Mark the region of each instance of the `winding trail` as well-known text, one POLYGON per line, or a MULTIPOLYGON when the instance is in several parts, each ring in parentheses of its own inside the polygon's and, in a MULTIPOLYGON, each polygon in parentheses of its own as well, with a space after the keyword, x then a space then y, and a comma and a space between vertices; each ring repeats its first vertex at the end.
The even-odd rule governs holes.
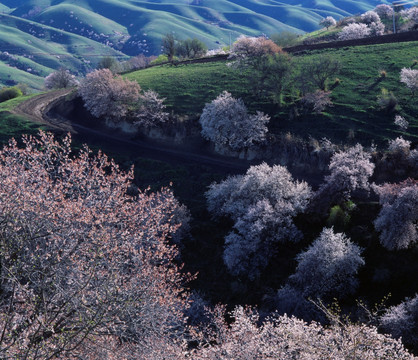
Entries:
POLYGON ((61 101, 62 101, 74 91, 72 88, 53 91, 35 96, 21 103, 14 109, 14 113, 25 117, 41 125, 45 125, 53 131, 61 132, 71 132, 80 141, 89 145, 102 146, 108 151, 110 150, 117 153, 124 153, 144 158, 162 161, 172 164, 186 164, 191 165, 196 164, 205 165, 226 173, 241 173, 246 171, 248 167, 258 162, 244 160, 221 156, 201 149, 186 150, 175 146, 158 142, 154 142, 134 139, 130 139, 126 136, 118 133, 95 129, 73 122, 63 117, 51 110, 61 101))

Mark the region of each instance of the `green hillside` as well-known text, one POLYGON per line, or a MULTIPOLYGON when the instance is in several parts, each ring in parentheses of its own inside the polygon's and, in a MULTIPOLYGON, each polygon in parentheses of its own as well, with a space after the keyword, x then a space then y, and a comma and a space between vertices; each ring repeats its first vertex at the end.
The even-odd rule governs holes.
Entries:
POLYGON ((13 9, 12 14, 19 17, 23 17, 77 34, 105 43, 111 43, 112 47, 119 49, 130 55, 141 53, 159 54, 161 37, 168 32, 173 32, 180 38, 195 36, 199 38, 212 48, 228 44, 230 33, 233 39, 242 34, 252 35, 269 34, 285 31, 312 31, 318 28, 318 22, 325 16, 331 15, 337 18, 366 11, 377 4, 377 0, 345 1, 304 0, 295 4, 290 0, 283 1, 267 0, 260 1, 252 0, 164 0, 154 1, 100 0, 69 1, 65 0, 28 0, 24 1, 5 0, 1 3, 13 9))
POLYGON ((340 83, 332 91, 333 107, 329 107, 323 115, 304 115, 294 120, 289 120, 290 104, 279 109, 273 106, 268 99, 258 99, 251 95, 249 78, 226 66, 225 62, 171 66, 167 65, 145 69, 126 75, 130 79, 136 79, 144 90, 152 88, 166 98, 166 102, 170 110, 181 115, 186 115, 197 118, 206 103, 211 101, 224 90, 231 92, 235 97, 242 97, 252 111, 259 110, 269 113, 272 117, 270 127, 273 132, 289 132, 306 137, 310 135, 318 139, 327 137, 336 142, 360 142, 368 146, 373 141, 380 145, 387 144, 387 140, 401 135, 410 140, 418 143, 418 103, 407 87, 398 80, 401 68, 415 66, 418 58, 418 47, 416 42, 401 43, 322 50, 294 57, 296 67, 301 59, 312 59, 329 54, 342 63, 342 70, 338 76, 340 83), (389 114, 380 108, 377 99, 383 88, 394 94, 398 101, 397 111, 389 114), (406 133, 401 131, 393 123, 395 113, 403 116, 411 123, 406 133), (381 71, 386 71, 386 77, 381 77, 381 71))
POLYGON ((107 46, 87 38, 13 16, 2 14, 0 28, 0 84, 11 85, 21 82, 27 83, 31 88, 42 89, 44 77, 59 67, 64 67, 77 75, 83 75, 90 69, 95 68, 97 63, 103 56, 108 55, 121 59, 126 57, 121 53, 107 46))
MULTIPOLYGON (((132 56, 140 54, 149 55, 157 55, 161 53, 161 38, 168 33, 173 33, 177 39, 197 38, 206 43, 209 49, 217 48, 227 45, 242 34, 254 36, 284 32, 282 31, 300 33, 317 29, 321 18, 331 15, 337 18, 365 11, 377 5, 377 0, 302 0, 297 4, 290 0, 281 1, 271 0, 160 0, 156 1, 124 0, 0 0, 1 19, 0 26, 0 52, 8 54, 2 57, 0 61, 7 66, 19 69, 19 81, 25 78, 25 72, 39 78, 27 77, 31 87, 40 90, 43 77, 63 65, 75 74, 83 75, 95 66, 102 57, 110 55, 120 59, 125 55, 132 56), (9 54, 20 59, 6 58, 9 54)), ((8 85, 3 79, 10 74, 0 74, 0 85, 8 85)))

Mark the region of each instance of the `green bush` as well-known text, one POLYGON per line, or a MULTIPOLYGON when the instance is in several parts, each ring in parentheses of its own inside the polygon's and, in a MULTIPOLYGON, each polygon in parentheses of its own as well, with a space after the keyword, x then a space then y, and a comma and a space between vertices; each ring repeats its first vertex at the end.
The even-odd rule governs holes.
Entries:
POLYGON ((150 65, 156 65, 166 63, 168 62, 168 56, 164 54, 162 54, 158 56, 155 60, 151 61, 150 65))
POLYGON ((0 102, 3 102, 11 99, 16 98, 23 95, 21 89, 17 88, 19 87, 13 86, 15 87, 6 87, 1 89, 0 92, 0 102))

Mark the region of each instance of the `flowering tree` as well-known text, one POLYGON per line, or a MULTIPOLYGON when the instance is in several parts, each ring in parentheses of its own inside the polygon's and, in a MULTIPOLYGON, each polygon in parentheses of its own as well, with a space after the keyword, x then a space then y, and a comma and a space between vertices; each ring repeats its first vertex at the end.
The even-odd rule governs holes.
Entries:
POLYGON ((325 296, 336 297, 343 297, 354 292, 357 288, 358 282, 355 276, 357 274, 359 267, 365 263, 361 255, 361 249, 350 241, 343 233, 334 233, 333 228, 326 228, 307 250, 301 253, 297 257, 298 264, 295 273, 289 279, 290 284, 300 290, 304 297, 321 298, 325 296))
POLYGON ((69 71, 63 68, 61 68, 56 71, 50 74, 45 78, 44 82, 45 88, 50 89, 57 89, 71 87, 79 85, 78 84, 78 82, 73 74, 72 76, 69 71))
POLYGON ((374 10, 374 12, 382 19, 387 19, 393 16, 393 11, 392 7, 386 4, 378 4, 374 10))
POLYGON ((371 29, 365 24, 352 23, 344 27, 338 35, 339 40, 349 40, 358 39, 370 36, 371 34, 371 29))
POLYGON ((186 306, 181 285, 185 278, 172 261, 177 254, 175 248, 168 246, 166 238, 175 232, 179 225, 171 221, 172 215, 178 205, 171 192, 165 189, 155 194, 140 191, 133 197, 126 194, 131 187, 132 171, 126 173, 119 170, 116 164, 101 153, 93 157, 86 147, 75 157, 71 156, 71 140, 68 135, 60 144, 52 136, 41 132, 39 138, 25 137, 23 150, 13 141, 0 152, 0 260, 1 286, 0 297, 1 357, 6 359, 50 359, 81 358, 98 359, 105 348, 122 355, 125 350, 135 358, 145 358, 141 354, 151 351, 154 343, 174 343, 176 333, 182 329, 183 319, 182 311, 186 306))
POLYGON ((161 124, 168 120, 168 113, 164 112, 165 106, 163 103, 164 99, 160 98, 158 94, 151 90, 141 93, 141 89, 139 85, 136 81, 130 81, 119 76, 115 77, 109 69, 101 69, 88 74, 81 82, 79 88, 79 92, 84 102, 86 108, 96 117, 102 117, 117 123, 123 120, 127 121, 140 128, 147 128, 161 124))
POLYGON ((278 242, 282 242, 288 240, 295 241, 299 239, 301 234, 293 223, 293 217, 305 209, 311 194, 310 187, 304 182, 295 182, 285 167, 275 165, 271 167, 265 163, 250 167, 245 175, 239 175, 230 177, 218 184, 214 183, 206 194, 209 210, 216 215, 227 215, 235 221, 234 230, 225 239, 224 262, 231 273, 235 275, 243 275, 253 278, 257 277, 262 269, 266 266, 273 253, 273 245, 278 242))
POLYGON ((253 63, 259 61, 260 58, 264 56, 272 55, 282 52, 281 48, 277 45, 271 40, 264 37, 249 37, 242 35, 233 44, 231 48, 230 57, 235 60, 234 64, 238 66, 244 66, 253 65, 253 63))
POLYGON ((324 111, 327 106, 332 106, 332 102, 330 98, 330 91, 317 90, 313 93, 308 93, 304 95, 301 99, 301 102, 303 107, 313 111, 315 113, 320 113, 324 111))
POLYGON ((396 115, 394 120, 394 124, 398 126, 401 130, 407 130, 409 125, 409 123, 405 118, 400 115, 396 115))
POLYGON ((374 189, 379 195, 379 201, 382 206, 380 213, 374 223, 376 230, 380 232, 380 241, 383 246, 389 250, 404 249, 418 242, 418 233, 417 229, 418 215, 418 180, 409 179, 398 184, 386 184, 379 186, 375 186, 374 189))
POLYGON ((416 347, 418 344, 418 293, 414 297, 406 299, 398 305, 389 308, 383 315, 380 320, 381 326, 384 331, 390 333, 394 338, 398 338, 402 337, 403 342, 416 347))
POLYGON ((314 322, 309 324, 294 317, 274 315, 261 322, 258 314, 254 309, 238 307, 230 314, 234 321, 229 326, 222 318, 218 317, 217 325, 210 342, 204 342, 200 349, 193 352, 193 359, 200 360, 217 360, 278 359, 282 360, 307 359, 360 359, 365 360, 386 359, 412 360, 413 356, 405 350, 400 340, 396 340, 386 335, 379 334, 375 327, 358 324, 346 323, 336 318, 328 328, 314 322))
POLYGON ((228 92, 224 91, 213 101, 205 106, 199 120, 202 127, 202 136, 215 143, 215 148, 219 150, 223 147, 229 148, 235 151, 239 151, 252 146, 265 140, 265 136, 268 130, 266 126, 270 119, 268 115, 258 112, 254 115, 249 115, 246 107, 241 99, 236 99, 228 92))
POLYGON ((411 7, 408 9, 402 10, 401 13, 402 17, 413 24, 417 24, 418 22, 418 7, 414 6, 415 7, 411 7))
POLYGON ((406 86, 412 91, 413 95, 418 88, 418 70, 407 68, 402 68, 401 70, 400 77, 400 81, 406 85, 406 86))
POLYGON ((370 36, 380 36, 384 34, 385 29, 385 25, 380 21, 376 22, 373 22, 369 24, 370 34, 370 36))
POLYGON ((159 97, 157 92, 149 90, 140 95, 139 103, 139 107, 135 115, 135 119, 133 122, 133 124, 139 127, 148 128, 165 122, 168 120, 169 114, 164 111, 166 107, 163 103, 165 99, 159 97))
POLYGON ((371 155, 363 150, 363 147, 359 144, 345 151, 339 151, 332 156, 329 166, 330 174, 325 177, 325 182, 320 187, 315 195, 313 205, 318 207, 319 212, 323 211, 328 208, 330 204, 337 204, 350 198, 352 193, 357 190, 369 190, 370 186, 368 180, 373 173, 375 166, 370 160, 371 155))
POLYGON ((322 19, 319 24, 322 26, 327 28, 327 31, 330 26, 335 26, 336 24, 336 20, 331 16, 327 16, 327 17, 322 19))
POLYGON ((109 69, 101 69, 89 73, 81 82, 78 90, 84 102, 86 108, 96 117, 103 117, 114 120, 119 120, 128 115, 138 101, 141 88, 136 81, 130 81, 118 76, 115 77, 109 69))
POLYGON ((375 11, 371 10, 361 15, 361 21, 366 24, 377 23, 381 21, 379 16, 375 11))

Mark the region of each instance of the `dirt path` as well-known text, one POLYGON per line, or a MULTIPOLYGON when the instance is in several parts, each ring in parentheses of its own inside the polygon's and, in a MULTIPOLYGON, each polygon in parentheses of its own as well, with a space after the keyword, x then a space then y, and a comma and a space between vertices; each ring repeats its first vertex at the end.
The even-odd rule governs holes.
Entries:
POLYGON ((66 132, 70 132, 75 135, 79 141, 87 144, 105 148, 116 153, 134 154, 136 156, 176 164, 180 163, 185 164, 203 164, 214 168, 218 171, 229 173, 233 173, 244 172, 253 162, 226 157, 210 153, 197 149, 193 152, 158 143, 154 143, 149 141, 133 140, 126 137, 120 134, 90 128, 79 123, 72 122, 50 110, 71 93, 74 89, 61 89, 36 96, 27 100, 19 105, 14 109, 14 113, 25 117, 39 124, 46 125, 53 131, 66 132))
POLYGON ((50 118, 46 115, 51 108, 58 102, 75 90, 71 88, 69 89, 62 89, 41 94, 33 97, 19 104, 13 111, 13 113, 23 116, 37 123, 51 127, 51 128, 68 132, 69 131, 73 132, 73 130, 70 122, 66 121, 59 121, 50 118))

